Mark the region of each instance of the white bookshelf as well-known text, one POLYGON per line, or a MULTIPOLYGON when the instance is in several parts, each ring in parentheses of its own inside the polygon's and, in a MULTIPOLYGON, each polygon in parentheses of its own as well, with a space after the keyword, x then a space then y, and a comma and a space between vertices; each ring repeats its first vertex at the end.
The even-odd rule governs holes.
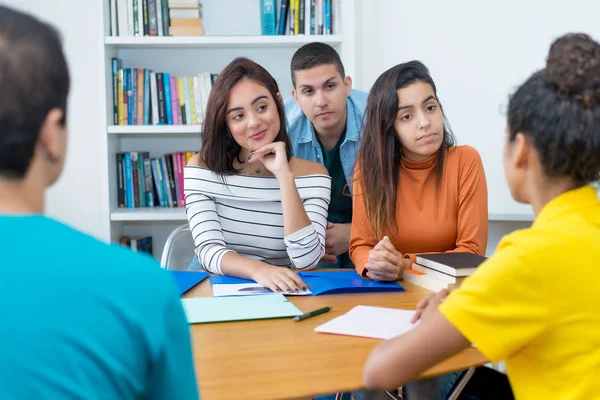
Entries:
POLYGON ((213 36, 185 37, 105 37, 105 44, 119 48, 159 48, 161 47, 174 48, 233 47, 250 46, 258 47, 265 46, 298 46, 315 41, 319 41, 333 45, 337 45, 341 43, 342 39, 341 35, 299 35, 297 36, 213 36))
POLYGON ((357 0, 342 0, 338 35, 260 36, 260 2, 253 0, 202 0, 206 36, 192 37, 110 37, 109 0, 102 0, 104 4, 104 37, 98 39, 104 44, 103 85, 106 108, 105 126, 107 155, 107 167, 105 172, 107 199, 104 203, 109 205, 107 225, 111 241, 117 241, 121 235, 132 235, 147 234, 153 236, 154 255, 159 259, 168 232, 186 221, 185 211, 180 208, 117 208, 117 191, 116 152, 149 151, 151 157, 157 157, 167 153, 200 150, 200 125, 114 126, 113 116, 111 59, 115 57, 121 60, 121 68, 148 68, 154 71, 189 77, 200 72, 217 73, 235 57, 242 56, 250 58, 263 66, 275 77, 284 98, 290 96, 292 87, 289 69, 292 55, 298 48, 307 43, 318 41, 330 44, 340 53, 347 74, 353 77, 354 85, 358 86, 355 68, 357 61, 355 52, 358 36, 355 12, 357 0))
POLYGON ((187 220, 184 208, 164 208, 156 207, 154 208, 136 208, 132 209, 118 208, 113 210, 110 214, 111 221, 138 221, 176 221, 181 222, 187 220))

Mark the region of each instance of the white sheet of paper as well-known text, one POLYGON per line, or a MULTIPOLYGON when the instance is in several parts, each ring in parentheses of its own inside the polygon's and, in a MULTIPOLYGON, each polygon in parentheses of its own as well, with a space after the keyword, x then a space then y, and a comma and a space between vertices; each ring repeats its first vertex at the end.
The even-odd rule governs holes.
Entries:
POLYGON ((345 314, 335 318, 315 328, 315 332, 381 339, 389 339, 403 334, 414 328, 419 323, 413 324, 409 323, 411 318, 415 312, 414 310, 407 310, 358 305, 345 314))
MULTIPOLYGON (((249 284, 212 284, 213 297, 235 296, 259 295, 263 294, 268 295, 274 294, 271 290, 257 283, 251 283, 249 284)), ((285 292, 280 294, 297 296, 309 295, 313 293, 308 290, 296 293, 294 292, 289 293, 285 292)))

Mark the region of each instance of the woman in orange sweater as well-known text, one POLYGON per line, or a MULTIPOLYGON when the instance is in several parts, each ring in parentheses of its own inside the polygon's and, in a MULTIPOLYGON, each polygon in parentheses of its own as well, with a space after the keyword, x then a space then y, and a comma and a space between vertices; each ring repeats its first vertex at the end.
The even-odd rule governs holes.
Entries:
POLYGON ((352 228, 350 243, 350 257, 360 275, 374 280, 389 281, 401 279, 403 269, 410 269, 415 260, 415 254, 429 252, 470 252, 483 256, 486 250, 488 230, 487 187, 482 163, 478 151, 468 146, 456 146, 437 95, 436 88, 427 68, 420 62, 412 61, 392 67, 379 77, 370 91, 367 105, 362 143, 355 173, 352 228))
MULTIPOLYGON (((486 250, 488 229, 487 188, 481 157, 473 147, 454 145, 455 140, 444 117, 434 83, 427 68, 417 60, 392 67, 379 77, 370 91, 365 115, 364 132, 354 181, 353 216, 350 244, 350 257, 358 273, 365 278, 382 281, 401 280, 403 269, 410 269, 415 260, 415 254, 429 252, 471 252, 483 256, 486 250)), ((461 371, 437 377, 411 382, 402 388, 405 400, 424 399, 446 399, 461 374, 461 371)), ((386 398, 379 393, 366 391, 368 399, 386 398)), ((492 380, 498 380, 497 376, 483 370, 492 380)))

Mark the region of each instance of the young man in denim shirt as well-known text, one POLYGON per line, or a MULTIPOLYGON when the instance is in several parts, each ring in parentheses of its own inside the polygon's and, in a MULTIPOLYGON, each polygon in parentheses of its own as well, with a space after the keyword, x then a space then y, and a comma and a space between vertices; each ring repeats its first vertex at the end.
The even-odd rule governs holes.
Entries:
POLYGON ((293 84, 292 97, 285 100, 285 109, 294 155, 307 160, 318 162, 326 167, 332 179, 331 197, 326 238, 326 253, 318 267, 334 267, 354 268, 348 255, 352 216, 352 183, 355 161, 359 151, 361 136, 361 125, 367 101, 367 93, 352 89, 352 78, 346 75, 338 53, 328 44, 313 42, 303 46, 294 54, 291 64, 291 75, 293 84))

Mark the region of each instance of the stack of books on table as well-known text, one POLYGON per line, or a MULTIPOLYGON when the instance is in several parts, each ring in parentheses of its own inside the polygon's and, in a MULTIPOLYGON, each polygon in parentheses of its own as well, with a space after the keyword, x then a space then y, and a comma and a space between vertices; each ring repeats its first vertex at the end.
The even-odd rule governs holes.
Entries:
POLYGON ((411 270, 405 270, 403 273, 403 280, 436 292, 445 289, 455 286, 459 286, 465 278, 473 274, 479 265, 488 258, 467 252, 449 252, 447 253, 442 253, 420 254, 416 256, 416 261, 411 270))

